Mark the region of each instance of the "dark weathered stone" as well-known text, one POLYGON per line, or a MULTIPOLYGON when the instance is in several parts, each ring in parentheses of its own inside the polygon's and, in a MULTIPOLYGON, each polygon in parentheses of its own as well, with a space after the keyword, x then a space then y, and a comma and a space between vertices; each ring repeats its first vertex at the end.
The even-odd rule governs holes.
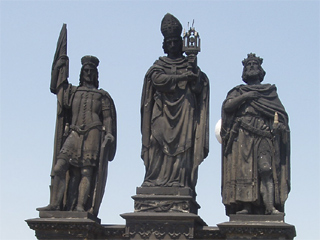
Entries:
POLYGON ((147 72, 145 76, 142 94, 141 107, 142 155, 146 168, 146 172, 142 187, 190 188, 194 192, 197 180, 198 167, 208 154, 209 148, 209 81, 207 77, 200 69, 197 65, 197 54, 200 50, 200 46, 193 43, 199 43, 199 36, 195 31, 192 27, 185 36, 185 45, 181 37, 182 26, 177 18, 170 14, 166 14, 163 19, 161 25, 161 31, 164 37, 163 46, 164 52, 168 55, 159 58, 147 72), (189 54, 188 56, 183 55, 183 51, 189 54))
POLYGON ((101 236, 97 239, 115 240, 122 240, 129 239, 125 237, 125 225, 102 225, 103 231, 102 229, 101 236))
POLYGON ((230 222, 284 222, 284 214, 270 215, 260 215, 242 214, 230 214, 229 217, 230 222))
POLYGON ((278 96, 276 86, 269 84, 261 84, 264 78, 265 72, 261 67, 262 59, 251 53, 247 58, 243 60, 243 80, 248 85, 240 85, 230 90, 222 107, 222 124, 221 133, 223 150, 222 159, 222 194, 223 202, 226 208, 226 214, 283 214, 284 210, 284 205, 290 190, 290 132, 288 122, 288 116, 278 96))
MULTIPOLYGON (((269 240, 291 240, 296 236, 295 227, 289 224, 284 223, 283 216, 275 215, 230 215, 230 221, 224 223, 218 224, 218 227, 207 226, 205 222, 198 216, 194 214, 178 213, 164 213, 140 212, 138 213, 130 213, 121 215, 127 222, 126 226, 122 225, 101 225, 97 222, 79 215, 80 218, 75 218, 76 215, 64 218, 39 218, 26 220, 30 228, 34 230, 37 238, 42 240, 63 239, 94 239, 117 240, 140 239, 199 239, 209 240, 213 239, 218 240, 252 239, 269 240)), ((64 211, 62 214, 68 213, 64 211)))
POLYGON ((103 230, 102 226, 97 222, 90 219, 78 218, 39 218, 35 219, 30 219, 26 221, 31 229, 35 230, 35 234, 37 239, 41 240, 66 239, 98 239, 98 238, 103 230))
POLYGON ((117 239, 121 240, 124 239, 125 227, 124 225, 104 225, 100 224, 101 220, 94 215, 88 212, 55 211, 39 211, 39 218, 26 220, 26 221, 31 229, 35 230, 36 237, 40 240, 53 239, 106 239, 110 240, 117 239))
POLYGON ((168 188, 164 187, 137 187, 136 192, 138 194, 145 194, 164 195, 176 195, 187 196, 191 196, 195 198, 196 196, 195 192, 191 189, 190 188, 172 187, 168 188))
POLYGON ((132 197, 135 201, 134 206, 135 212, 168 212, 172 211, 175 212, 179 212, 192 213, 197 214, 198 210, 200 207, 197 203, 195 199, 195 193, 189 188, 179 188, 157 187, 141 187, 137 189, 137 195, 132 197))
POLYGON ((39 217, 42 218, 50 218, 69 219, 89 219, 94 221, 100 224, 101 222, 101 220, 94 215, 88 212, 81 212, 63 211, 40 211, 39 213, 39 217))
POLYGON ((170 14, 165 14, 161 24, 161 31, 164 37, 163 48, 167 56, 159 58, 147 72, 144 81, 141 104, 142 157, 146 167, 146 173, 142 186, 137 189, 137 195, 133 196, 135 212, 120 215, 126 220, 126 237, 133 239, 194 239, 195 231, 207 225, 197 214, 200 207, 197 203, 195 188, 197 180, 198 166, 207 157, 209 149, 209 80, 197 65, 196 55, 200 50, 199 36, 192 27, 184 37, 184 45, 181 36, 182 27, 178 19, 170 14), (187 57, 182 54, 185 50, 187 57))
POLYGON ((204 226, 200 228, 196 228, 195 231, 194 239, 196 240, 201 239, 208 240, 212 239, 219 240, 224 240, 225 238, 221 233, 218 227, 216 227, 204 226))
POLYGON ((52 179, 50 189, 50 202, 48 206, 36 209, 40 211, 66 211, 89 212, 97 217, 104 192, 107 178, 108 161, 113 160, 116 149, 116 113, 115 106, 111 97, 106 91, 99 89, 98 72, 99 59, 93 56, 84 56, 81 60, 82 65, 80 76, 79 86, 72 86, 68 81, 68 68, 69 60, 67 54, 67 34, 66 25, 64 24, 61 31, 52 67, 50 91, 57 95, 58 102, 54 152, 51 175, 52 179))
POLYGON ((206 224, 198 215, 190 213, 176 213, 172 212, 168 213, 153 213, 149 212, 145 213, 140 212, 136 213, 129 213, 120 215, 126 220, 126 227, 125 236, 131 239, 194 239, 195 230, 204 226, 206 226, 206 224))
POLYGON ((287 240, 292 240, 296 236, 295 227, 292 225, 285 223, 284 222, 283 216, 279 215, 230 215, 230 221, 224 223, 218 224, 219 230, 226 240, 237 239, 245 239, 278 240, 286 239, 287 240))

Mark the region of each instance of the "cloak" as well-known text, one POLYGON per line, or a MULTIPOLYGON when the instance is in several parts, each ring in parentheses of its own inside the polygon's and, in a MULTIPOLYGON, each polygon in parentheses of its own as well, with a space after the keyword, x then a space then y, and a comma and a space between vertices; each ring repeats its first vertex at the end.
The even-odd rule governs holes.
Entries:
MULTIPOLYGON (((233 161, 232 155, 237 153, 232 152, 232 146, 239 133, 239 129, 241 128, 241 114, 238 113, 239 109, 228 113, 229 112, 224 111, 224 105, 228 100, 239 96, 245 93, 255 91, 259 94, 259 98, 247 101, 246 102, 247 106, 251 106, 256 112, 272 126, 275 114, 277 111, 279 118, 279 122, 282 126, 282 130, 280 134, 276 136, 271 131, 263 137, 269 137, 273 149, 272 166, 274 187, 275 191, 274 195, 275 205, 278 210, 283 211, 286 199, 290 190, 290 132, 288 122, 288 116, 278 96, 275 85, 265 84, 260 84, 258 85, 240 85, 230 90, 222 106, 222 126, 220 134, 222 138, 222 194, 223 202, 226 206, 227 214, 234 213, 232 205, 237 205, 237 201, 235 195, 237 181, 236 177, 237 167, 233 161)), ((257 170, 252 168, 253 173, 256 174, 257 170)), ((256 190, 259 195, 259 189, 257 184, 256 190)), ((264 133, 257 133, 258 135, 264 133)))

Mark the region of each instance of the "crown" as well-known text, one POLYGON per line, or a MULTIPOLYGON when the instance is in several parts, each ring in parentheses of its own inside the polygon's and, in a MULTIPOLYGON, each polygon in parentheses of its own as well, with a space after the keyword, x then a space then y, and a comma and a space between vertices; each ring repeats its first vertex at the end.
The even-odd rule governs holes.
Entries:
POLYGON ((251 54, 247 54, 247 58, 245 58, 242 62, 243 66, 246 66, 247 62, 251 60, 254 60, 258 62, 260 66, 263 62, 263 59, 259 57, 258 57, 253 53, 249 53, 251 54))
POLYGON ((178 19, 171 14, 169 13, 167 13, 163 18, 161 24, 161 32, 165 38, 172 37, 177 37, 181 36, 182 28, 182 26, 178 19))
POLYGON ((96 66, 94 67, 98 67, 99 63, 99 59, 97 57, 89 55, 87 55, 83 57, 82 56, 81 61, 82 65, 90 64, 96 66))

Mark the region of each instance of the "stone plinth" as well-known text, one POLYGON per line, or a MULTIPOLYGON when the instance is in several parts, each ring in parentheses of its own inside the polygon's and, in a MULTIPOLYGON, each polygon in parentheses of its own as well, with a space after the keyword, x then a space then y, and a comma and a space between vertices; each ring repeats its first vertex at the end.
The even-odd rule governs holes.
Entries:
POLYGON ((49 240, 58 239, 98 239, 105 230, 100 223, 100 219, 95 216, 91 214, 86 212, 52 211, 39 211, 39 218, 31 219, 26 220, 26 221, 31 229, 35 230, 35 234, 38 239, 44 240, 51 239, 49 240))
POLYGON ((66 212, 40 212, 40 218, 26 220, 30 228, 34 230, 37 238, 43 240, 80 239, 87 240, 91 239, 108 240, 138 240, 142 239, 149 240, 189 239, 200 240, 237 240, 241 239, 280 240, 291 240, 296 236, 295 227, 284 222, 284 216, 274 215, 230 215, 230 221, 222 223, 217 226, 209 226, 196 214, 190 213, 172 212, 134 212, 120 215, 126 220, 126 225, 101 225, 99 219, 88 213, 66 212))
POLYGON ((198 210, 200 207, 196 201, 196 195, 194 191, 189 188, 171 187, 138 187, 136 191, 136 195, 132 197, 134 200, 134 212, 120 215, 126 220, 125 236, 129 239, 194 239, 196 230, 208 225, 197 215, 198 210))
POLYGON ((284 215, 237 215, 230 215, 230 221, 225 223, 217 224, 222 236, 223 235, 225 240, 246 239, 283 240, 292 240, 296 236, 295 227, 291 225, 284 222, 284 215))
POLYGON ((37 239, 41 240, 66 239, 96 239, 100 235, 103 230, 102 226, 100 224, 100 220, 93 215, 89 213, 85 212, 77 212, 55 211, 40 211, 39 215, 40 218, 26 220, 26 221, 31 229, 35 230, 35 234, 37 239))
POLYGON ((192 213, 197 214, 198 210, 200 207, 196 201, 196 194, 190 188, 166 187, 138 187, 136 191, 137 195, 133 196, 134 202, 134 206, 135 212, 173 212, 192 213))
POLYGON ((186 213, 168 212, 164 213, 144 212, 133 212, 120 215, 126 220, 125 237, 132 240, 145 239, 194 239, 195 230, 199 228, 199 229, 207 225, 198 215, 191 213, 186 213))
POLYGON ((94 215, 90 213, 86 212, 80 212, 62 211, 39 211, 39 217, 45 219, 49 218, 66 219, 89 219, 96 222, 100 224, 101 222, 101 220, 94 215))

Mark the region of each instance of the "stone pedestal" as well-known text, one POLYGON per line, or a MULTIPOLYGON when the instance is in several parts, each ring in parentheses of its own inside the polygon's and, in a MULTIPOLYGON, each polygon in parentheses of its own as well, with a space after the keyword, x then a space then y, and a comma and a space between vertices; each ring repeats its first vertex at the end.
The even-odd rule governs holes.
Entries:
POLYGON ((121 217, 125 219, 127 225, 102 225, 100 219, 90 213, 84 212, 54 211, 39 211, 39 218, 26 220, 30 228, 34 230, 38 240, 58 240, 67 239, 74 240, 78 239, 85 240, 95 239, 104 240, 186 240, 190 239, 199 240, 249 240, 253 239, 258 240, 293 240, 296 235, 294 226, 284 222, 284 215, 230 215, 229 222, 225 222, 214 226, 209 226, 196 214, 200 207, 196 201, 196 195, 191 189, 187 188, 137 187, 137 195, 132 197, 135 201, 135 207, 134 212, 121 214, 121 217))
POLYGON ((55 211, 40 211, 39 216, 40 218, 26 220, 26 221, 31 229, 35 230, 35 234, 37 238, 42 240, 65 239, 98 239, 98 236, 102 233, 104 229, 100 224, 100 219, 89 213, 85 212, 77 212, 55 211))
POLYGON ((284 222, 284 215, 237 215, 230 215, 230 221, 225 223, 217 224, 221 234, 225 237, 226 240, 245 239, 282 240, 292 240, 296 236, 295 227, 291 225, 284 222))
POLYGON ((138 187, 136 191, 137 195, 133 196, 134 202, 134 206, 135 212, 173 212, 192 213, 197 214, 198 210, 200 207, 196 201, 196 194, 190 188, 166 187, 138 187))
POLYGON ((120 215, 126 220, 125 237, 132 240, 149 239, 147 240, 160 239, 194 239, 196 229, 201 228, 207 224, 197 215, 192 213, 183 213, 171 212, 163 213, 141 212, 136 212, 134 213, 128 213, 120 215))
POLYGON ((197 214, 198 210, 200 207, 196 201, 196 194, 190 188, 168 187, 138 187, 136 191, 137 195, 133 196, 134 201, 134 212, 120 215, 126 220, 125 237, 132 239, 194 239, 195 229, 206 226, 206 224, 197 214))
POLYGON ((191 213, 169 211, 167 212, 133 212, 120 215, 126 220, 126 225, 101 225, 99 219, 89 213, 67 212, 40 212, 40 218, 26 220, 30 228, 35 230, 36 236, 39 240, 57 240, 68 239, 73 240, 78 239, 87 240, 91 239, 108 240, 157 240, 181 239, 208 240, 242 240, 246 239, 275 240, 291 240, 296 236, 295 227, 284 222, 284 217, 277 215, 230 215, 230 221, 222 223, 217 226, 208 226, 198 215, 191 213))

